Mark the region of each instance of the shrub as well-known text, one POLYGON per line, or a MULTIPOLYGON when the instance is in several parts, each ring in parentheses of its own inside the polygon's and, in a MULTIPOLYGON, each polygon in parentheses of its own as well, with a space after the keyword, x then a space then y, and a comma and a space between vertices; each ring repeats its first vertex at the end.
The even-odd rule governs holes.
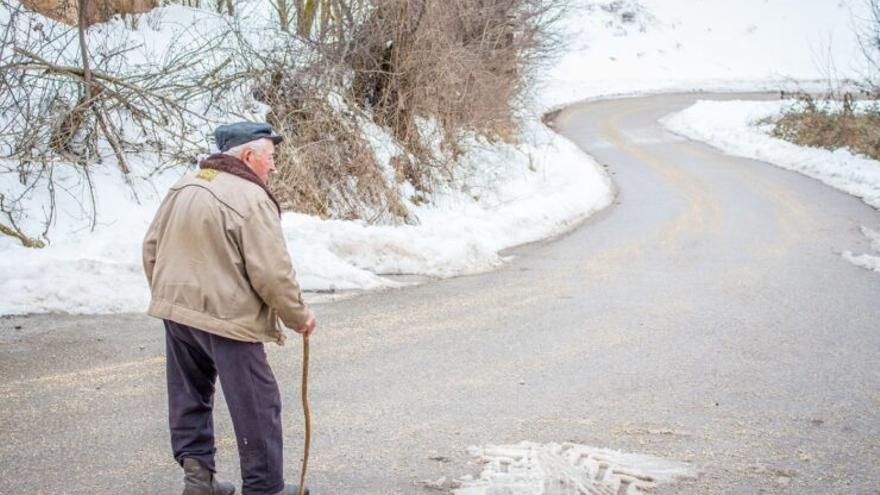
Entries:
POLYGON ((280 63, 264 78, 259 94, 272 109, 271 120, 293 137, 281 150, 281 182, 276 186, 294 209, 327 216, 389 221, 409 219, 397 188, 405 180, 421 192, 430 192, 440 181, 453 177, 456 162, 473 140, 515 141, 518 122, 526 107, 526 98, 534 73, 557 45, 550 28, 564 11, 565 3, 542 0, 365 0, 351 4, 321 3, 328 11, 309 14, 323 21, 314 29, 304 29, 303 21, 297 21, 299 42, 314 48, 314 55, 303 68, 280 63), (400 149, 392 159, 393 183, 372 154, 356 120, 367 117, 390 132, 400 149), (355 185, 344 183, 348 177, 355 185))
POLYGON ((880 114, 874 109, 855 111, 852 95, 846 94, 840 108, 833 108, 827 104, 819 104, 809 94, 802 94, 798 97, 801 103, 796 109, 784 113, 775 123, 772 133, 775 137, 781 138, 803 146, 819 147, 831 150, 843 147, 874 159, 880 159, 880 114))

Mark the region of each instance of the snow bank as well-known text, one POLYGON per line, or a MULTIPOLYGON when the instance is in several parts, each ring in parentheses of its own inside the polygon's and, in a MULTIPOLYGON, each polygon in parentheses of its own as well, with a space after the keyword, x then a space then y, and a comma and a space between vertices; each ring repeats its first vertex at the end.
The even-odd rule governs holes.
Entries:
MULTIPOLYGON (((541 239, 564 231, 610 202, 612 196, 609 179, 592 160, 573 145, 536 124, 526 146, 493 146, 471 153, 467 159, 473 173, 456 186, 448 187, 432 195, 432 205, 409 206, 420 221, 419 225, 387 226, 368 226, 361 222, 321 221, 305 215, 287 214, 284 219, 285 230, 289 231, 292 251, 307 256, 308 244, 316 243, 353 266, 377 274, 415 274, 445 277, 488 270, 502 262, 497 252, 508 247, 541 239)), ((304 256, 302 266, 309 265, 304 256)))
POLYGON ((700 101, 683 111, 666 117, 661 122, 672 131, 690 138, 706 142, 729 154, 765 161, 781 167, 796 171, 860 198, 873 207, 880 208, 880 162, 854 154, 845 149, 829 150, 800 146, 768 135, 772 123, 759 124, 765 119, 777 116, 787 108, 797 103, 790 101, 736 101, 700 101))
POLYGON ((868 228, 863 226, 861 229, 862 233, 869 239, 871 248, 876 254, 856 254, 848 250, 843 252, 842 255, 845 259, 856 265, 869 270, 880 272, 880 232, 868 228))
POLYGON ((643 454, 633 454, 569 443, 557 444, 539 444, 531 442, 522 442, 514 445, 475 447, 468 449, 471 456, 484 467, 477 479, 465 478, 461 480, 461 488, 452 491, 456 495, 569 495, 588 494, 633 495, 653 492, 657 484, 672 481, 677 478, 691 476, 691 468, 686 464, 643 454))

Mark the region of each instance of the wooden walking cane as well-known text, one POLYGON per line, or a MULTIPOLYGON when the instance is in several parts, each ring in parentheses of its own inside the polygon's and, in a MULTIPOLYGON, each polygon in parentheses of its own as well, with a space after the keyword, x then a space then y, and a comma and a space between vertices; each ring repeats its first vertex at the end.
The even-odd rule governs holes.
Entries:
POLYGON ((308 398, 308 379, 309 357, 309 334, 303 333, 303 352, 302 371, 301 394, 304 416, 305 431, 304 454, 302 465, 299 487, 299 495, 304 495, 305 491, 305 481, 309 456, 311 433, 311 425, 310 412, 308 398))

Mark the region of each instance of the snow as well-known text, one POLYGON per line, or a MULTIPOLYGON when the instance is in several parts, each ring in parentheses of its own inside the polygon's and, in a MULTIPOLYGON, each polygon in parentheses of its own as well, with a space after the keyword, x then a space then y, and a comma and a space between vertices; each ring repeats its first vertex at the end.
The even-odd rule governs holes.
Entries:
MULTIPOLYGON (((371 273, 386 274, 414 274, 445 277, 488 270, 503 262, 497 252, 508 247, 536 240, 563 232, 593 212, 606 206, 611 199, 610 184, 607 177, 592 160, 569 142, 556 138, 550 130, 536 126, 532 129, 540 136, 530 137, 530 145, 491 147, 471 153, 465 166, 479 167, 479 175, 466 179, 466 190, 450 186, 434 194, 432 205, 410 206, 421 222, 417 225, 370 225, 357 221, 323 221, 302 214, 286 213, 283 222, 294 258, 302 269, 299 274, 305 287, 317 288, 319 274, 310 272, 308 266, 320 258, 336 257, 342 263, 371 273), (530 160, 541 163, 540 173, 529 170, 530 160), (472 197, 480 193, 478 201, 472 197)), ((354 288, 337 283, 336 289, 354 288)), ((386 286, 388 281, 375 279, 386 286)))
MULTIPOLYGON (((61 312, 102 313, 143 310, 148 291, 140 262, 140 243, 160 198, 180 173, 167 173, 151 182, 139 181, 130 189, 115 170, 98 168, 91 177, 97 191, 96 206, 98 223, 92 233, 89 228, 92 206, 79 204, 85 182, 80 174, 68 167, 56 167, 55 177, 59 190, 66 189, 71 192, 57 195, 58 217, 52 230, 51 243, 44 249, 31 249, 23 247, 15 240, 7 236, 0 236, 0 291, 0 314, 16 314, 30 312, 61 312), (130 191, 136 191, 143 203, 137 206, 130 191)), ((37 206, 45 202, 41 194, 32 194, 28 203, 32 212, 42 212, 37 206)), ((13 189, 14 177, 4 173, 0 178, 4 190, 13 189)), ((34 214, 23 223, 24 228, 39 224, 43 218, 41 214, 34 214)))
POLYGON ((856 265, 869 270, 880 272, 880 231, 873 230, 862 225, 861 231, 870 242, 870 247, 877 254, 856 254, 848 250, 843 252, 842 255, 845 259, 856 265))
MULTIPOLYGON (((769 135, 773 119, 788 109, 796 108, 798 103, 794 101, 700 101, 683 111, 664 117, 661 121, 669 130, 687 137, 705 142, 729 154, 759 160, 806 175, 861 199, 870 206, 880 209, 880 162, 851 152, 843 148, 832 150, 801 146, 769 135)), ((880 271, 880 256, 868 254, 856 255, 849 251, 842 253, 843 257, 852 263, 870 270, 880 271)), ((863 226, 862 231, 871 242, 872 249, 880 254, 880 233, 863 226)))
MULTIPOLYGON (((334 221, 287 212, 281 220, 302 288, 312 291, 382 288, 399 285, 384 275, 403 274, 444 277, 481 272, 503 264, 502 249, 561 233, 611 202, 613 192, 609 178, 594 160, 538 122, 542 111, 570 102, 616 94, 636 94, 669 90, 778 88, 781 83, 815 84, 829 75, 824 61, 830 53, 837 62, 834 75, 857 78, 860 70, 853 26, 863 14, 860 0, 811 2, 781 0, 705 1, 697 9, 687 0, 579 0, 560 30, 573 41, 563 48, 563 56, 544 71, 541 83, 534 90, 534 110, 516 144, 473 143, 460 177, 428 198, 430 203, 406 204, 419 220, 417 225, 370 225, 357 221, 334 221)), ((50 245, 41 250, 23 248, 13 239, 0 235, 0 314, 43 312, 97 313, 143 311, 147 304, 148 292, 140 267, 140 240, 167 187, 185 170, 171 170, 145 178, 159 164, 151 157, 132 157, 135 179, 131 187, 120 178, 111 152, 108 160, 92 174, 97 190, 94 232, 89 229, 91 209, 80 175, 56 166, 69 192, 59 194, 59 217, 49 231, 50 245)), ((172 5, 147 13, 132 31, 118 19, 89 31, 90 37, 109 36, 113 46, 132 46, 126 62, 134 70, 163 63, 174 48, 209 39, 213 28, 232 21, 246 24, 249 42, 264 47, 276 41, 271 20, 259 1, 237 3, 239 13, 235 21, 207 11, 172 5)), ((23 192, 14 174, 0 174, 0 192, 26 194, 30 217, 22 219, 22 226, 37 234, 48 200, 40 191, 23 192)), ((382 164, 394 154, 394 145, 382 129, 362 124, 382 164)), ((262 110, 243 93, 231 106, 237 115, 258 118, 262 110)), ((75 42, 62 60, 77 60, 75 42)), ((213 53, 222 61, 228 50, 222 43, 213 53)), ((206 139, 209 129, 199 127, 197 139, 206 139)), ((214 107, 211 119, 224 120, 214 107)), ((405 198, 414 191, 403 184, 405 198)))
POLYGON ((466 476, 460 480, 461 487, 452 491, 454 495, 574 495, 584 494, 615 495, 635 495, 654 492, 655 485, 694 475, 693 469, 685 463, 668 460, 645 454, 634 454, 570 443, 556 444, 540 444, 527 441, 512 445, 493 445, 469 448, 469 455, 484 466, 476 480, 466 476))
POLYGON ((880 162, 855 154, 843 148, 832 151, 819 148, 805 147, 770 136, 771 122, 759 123, 779 115, 786 109, 798 103, 790 100, 772 101, 733 101, 700 101, 685 110, 666 117, 660 121, 671 131, 690 138, 706 142, 727 153, 767 162, 817 179, 826 184, 858 197, 875 208, 880 208, 880 162))
POLYGON ((706 0, 699 2, 688 0, 576 0, 574 14, 569 16, 565 28, 572 40, 561 60, 550 69, 544 102, 550 108, 577 101, 605 96, 680 91, 778 90, 782 88, 826 88, 832 83, 829 79, 860 79, 865 72, 856 32, 868 17, 866 0, 829 0, 817 1, 787 0, 706 0))

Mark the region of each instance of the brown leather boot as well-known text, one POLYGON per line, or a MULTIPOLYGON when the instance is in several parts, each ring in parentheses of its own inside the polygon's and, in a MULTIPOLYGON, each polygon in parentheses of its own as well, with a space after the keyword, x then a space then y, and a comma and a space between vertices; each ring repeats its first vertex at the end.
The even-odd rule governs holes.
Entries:
POLYGON ((234 485, 230 482, 217 480, 211 470, 204 466, 197 460, 193 458, 183 458, 184 480, 185 486, 183 491, 183 495, 234 495, 235 491, 234 485))
MULTIPOLYGON (((285 488, 275 494, 276 495, 299 495, 299 486, 294 484, 285 484, 285 488)), ((307 486, 304 491, 304 495, 309 495, 309 490, 307 486)))

